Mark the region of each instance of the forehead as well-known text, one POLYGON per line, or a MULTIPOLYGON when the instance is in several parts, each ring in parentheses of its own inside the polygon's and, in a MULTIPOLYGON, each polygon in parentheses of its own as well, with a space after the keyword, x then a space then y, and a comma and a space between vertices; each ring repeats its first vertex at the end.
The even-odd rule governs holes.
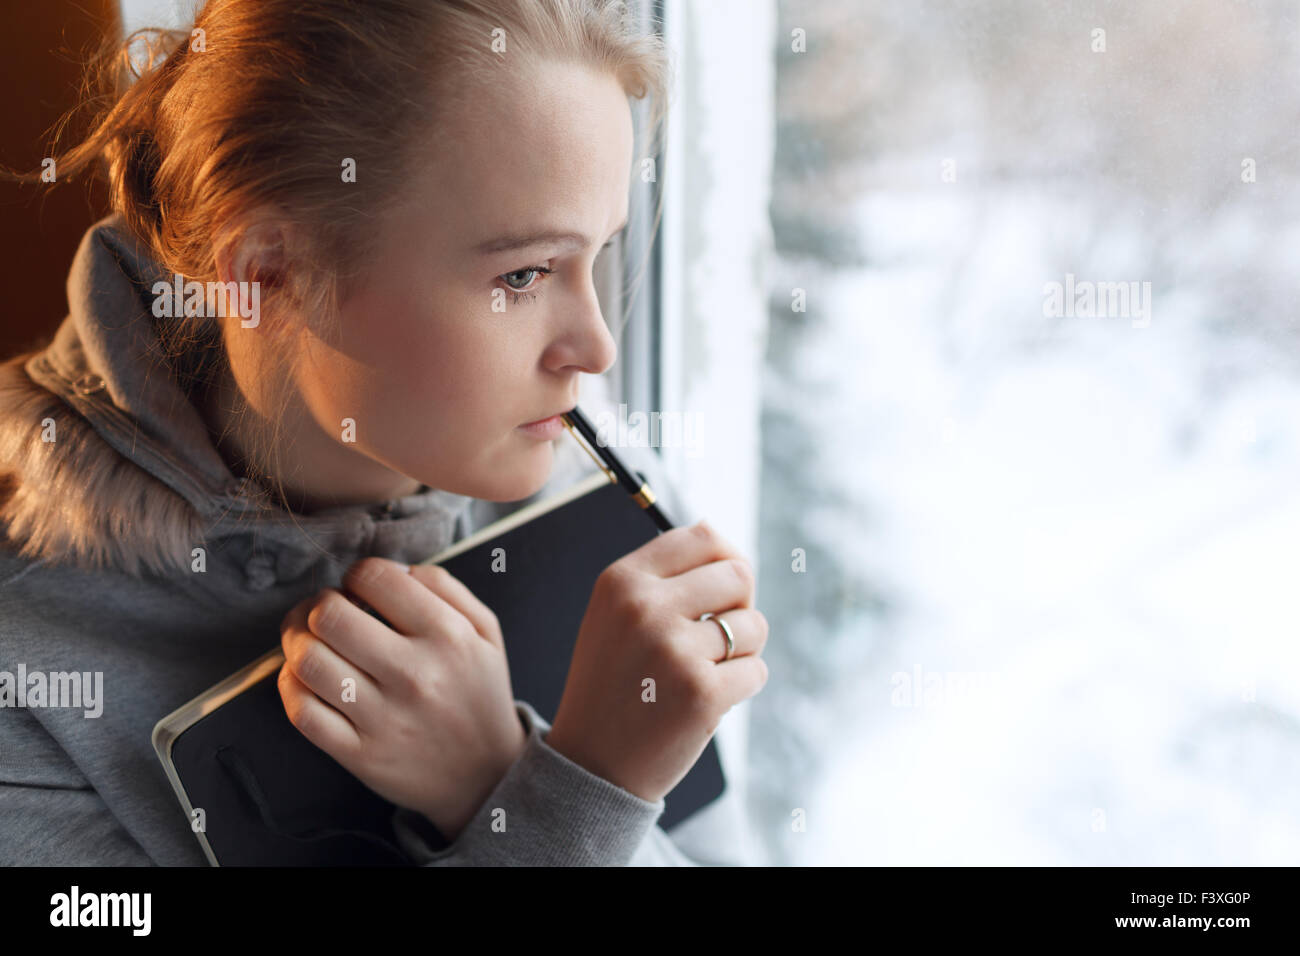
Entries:
POLYGON ((632 165, 633 131, 627 97, 615 77, 570 64, 547 63, 518 76, 502 70, 499 82, 466 86, 432 145, 430 161, 419 166, 416 185, 427 197, 440 222, 456 233, 467 247, 480 238, 532 226, 569 229, 594 235, 619 222, 625 213, 632 165))

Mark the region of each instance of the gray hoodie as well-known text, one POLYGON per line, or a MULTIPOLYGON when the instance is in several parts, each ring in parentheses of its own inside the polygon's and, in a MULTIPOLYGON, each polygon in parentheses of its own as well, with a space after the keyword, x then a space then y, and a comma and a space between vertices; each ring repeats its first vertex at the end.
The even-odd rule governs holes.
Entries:
MULTIPOLYGON (((8 672, 11 695, 19 676, 73 671, 84 675, 80 707, 58 706, 52 688, 45 703, 0 706, 0 864, 204 865, 205 856, 150 744, 155 721, 278 644, 280 620, 294 604, 325 587, 338 587, 346 567, 363 556, 378 555, 409 563, 425 559, 492 520, 569 485, 595 468, 571 440, 557 442, 557 466, 546 486, 530 498, 502 505, 433 489, 372 506, 337 506, 302 516, 269 505, 266 488, 236 479, 213 445, 204 423, 161 356, 150 302, 158 265, 137 246, 114 216, 87 231, 67 279, 70 312, 47 347, 0 364, 0 696, 8 672), (196 547, 205 551, 206 571, 191 571, 196 547)), ((430 850, 409 811, 398 810, 394 822, 405 852, 422 865, 685 865, 747 862, 724 826, 701 826, 695 818, 734 816, 733 790, 668 835, 657 823, 665 803, 647 802, 565 758, 546 744, 547 724, 526 701, 515 701, 528 735, 523 752, 457 840, 444 850, 430 850), (493 832, 492 809, 507 809, 508 830, 493 832)), ((681 522, 694 521, 663 480, 657 454, 627 450, 681 522)))

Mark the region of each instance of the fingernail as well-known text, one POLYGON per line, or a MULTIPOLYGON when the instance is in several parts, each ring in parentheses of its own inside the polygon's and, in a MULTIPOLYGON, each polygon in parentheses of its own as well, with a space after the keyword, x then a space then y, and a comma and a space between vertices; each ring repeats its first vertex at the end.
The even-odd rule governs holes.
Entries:
POLYGON ((401 568, 405 573, 410 573, 411 569, 409 565, 398 562, 394 562, 397 566, 401 568))

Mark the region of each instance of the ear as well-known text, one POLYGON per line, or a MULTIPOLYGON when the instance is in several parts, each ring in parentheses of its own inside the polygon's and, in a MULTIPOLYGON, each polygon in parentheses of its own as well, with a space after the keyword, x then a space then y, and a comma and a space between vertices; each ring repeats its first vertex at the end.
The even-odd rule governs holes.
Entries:
POLYGON ((219 231, 214 243, 214 263, 218 279, 223 284, 234 282, 238 289, 238 314, 246 328, 260 325, 260 313, 265 291, 284 288, 289 266, 287 227, 267 215, 233 221, 219 231))
POLYGON ((257 282, 266 288, 277 288, 284 284, 284 272, 288 264, 287 254, 288 240, 286 227, 271 219, 259 218, 231 224, 222 230, 214 251, 216 271, 221 282, 257 282))

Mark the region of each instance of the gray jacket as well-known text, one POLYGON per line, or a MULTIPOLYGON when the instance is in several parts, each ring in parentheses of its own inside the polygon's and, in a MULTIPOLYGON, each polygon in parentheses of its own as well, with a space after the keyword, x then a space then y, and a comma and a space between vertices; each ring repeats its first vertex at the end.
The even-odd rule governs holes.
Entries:
MULTIPOLYGON (((595 466, 569 439, 557 442, 557 466, 547 485, 532 498, 502 505, 433 489, 372 506, 340 506, 301 516, 267 505, 265 488, 237 480, 219 455, 186 393, 161 362, 149 295, 157 267, 133 242, 114 216, 87 231, 68 277, 70 312, 48 347, 0 363, 0 673, 102 672, 102 713, 50 706, 0 706, 0 864, 204 865, 207 861, 150 743, 155 721, 278 644, 280 620, 292 605, 327 586, 338 587, 345 568, 363 556, 378 555, 408 562, 423 560, 479 527, 587 475, 595 466), (195 547, 206 551, 206 571, 190 570, 195 547)), ((702 827, 691 818, 669 835, 656 824, 665 804, 647 802, 563 757, 545 743, 549 726, 526 701, 515 701, 528 732, 525 749, 460 837, 449 848, 433 853, 400 809, 394 821, 405 851, 423 865, 545 864, 682 865, 744 863, 722 827, 702 827), (493 832, 490 815, 496 806, 508 809, 508 832, 493 832)), ((692 521, 664 483, 656 454, 627 450, 681 521, 692 521)), ((706 811, 715 820, 730 813, 731 790, 706 811)))

